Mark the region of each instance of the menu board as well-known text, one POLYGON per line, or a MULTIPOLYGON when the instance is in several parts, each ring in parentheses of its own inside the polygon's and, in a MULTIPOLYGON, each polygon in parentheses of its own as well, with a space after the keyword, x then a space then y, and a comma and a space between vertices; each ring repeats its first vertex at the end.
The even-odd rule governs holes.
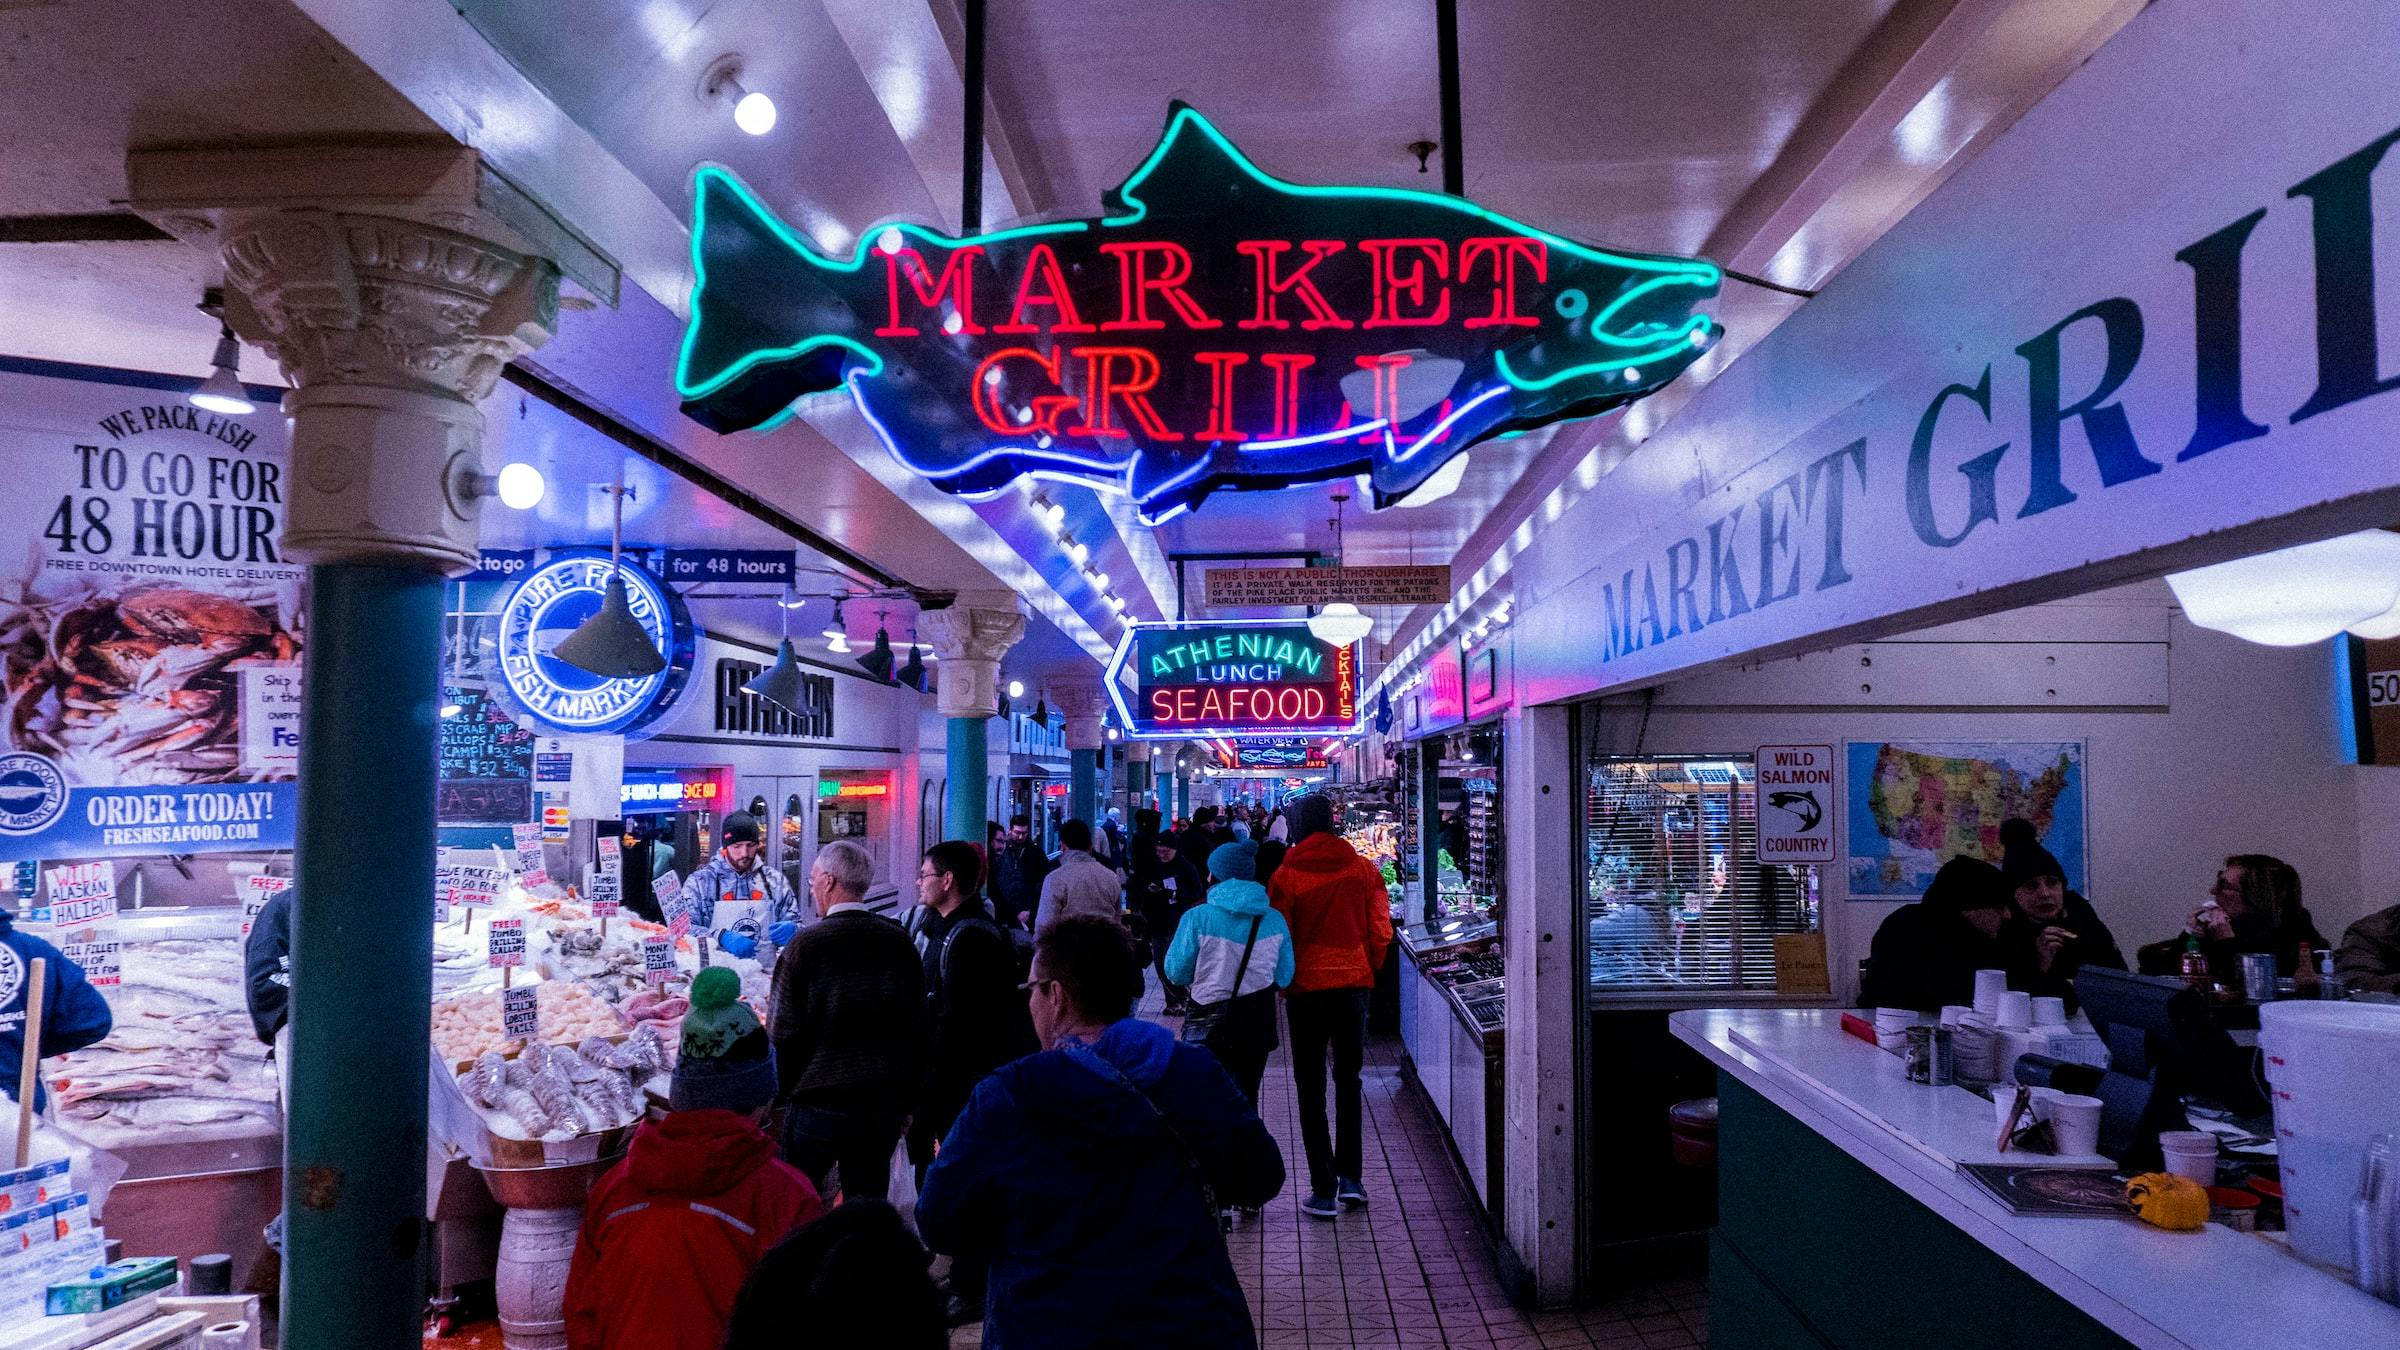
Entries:
POLYGON ((533 771, 536 733, 520 724, 487 688, 455 685, 446 696, 460 710, 441 720, 436 817, 442 825, 512 825, 534 819, 533 771))

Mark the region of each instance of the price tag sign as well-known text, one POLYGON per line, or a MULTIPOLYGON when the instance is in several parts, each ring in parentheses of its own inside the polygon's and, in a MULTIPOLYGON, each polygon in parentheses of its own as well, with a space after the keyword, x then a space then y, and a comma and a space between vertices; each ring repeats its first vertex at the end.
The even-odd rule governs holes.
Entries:
POLYGON ((616 869, 597 867, 587 870, 586 883, 586 895, 594 918, 612 917, 619 912, 621 899, 621 875, 616 869))
POLYGON ((118 912, 114 863, 105 860, 46 869, 45 878, 49 892, 53 923, 62 929, 112 919, 118 912))
POLYGON ((271 898, 293 885, 290 878, 254 874, 245 878, 241 893, 242 913, 241 933, 246 938, 251 932, 257 917, 271 898))
POLYGON ((487 926, 488 964, 493 967, 514 967, 523 966, 526 952, 526 936, 521 918, 493 919, 487 926))
POLYGON ((679 876, 671 870, 660 875, 653 883, 654 897, 674 937, 681 938, 688 935, 691 929, 691 919, 679 876))
POLYGON ((436 867, 432 894, 434 921, 437 925, 445 924, 449 921, 453 890, 456 880, 456 865, 442 864, 436 867))
POLYGON ((487 907, 493 905, 507 884, 507 875, 499 869, 483 867, 462 866, 455 869, 449 900, 452 905, 464 907, 487 907))
POLYGON ((664 984, 675 974, 675 965, 672 938, 664 935, 647 935, 642 940, 644 978, 650 984, 664 984))
POLYGON ((534 1040, 539 1033, 538 999, 538 985, 505 989, 501 995, 503 1031, 504 1037, 514 1040, 534 1040))
POLYGON ((121 946, 114 934, 113 921, 80 926, 65 935, 60 945, 62 954, 81 968, 89 982, 96 986, 119 986, 121 982, 121 946))

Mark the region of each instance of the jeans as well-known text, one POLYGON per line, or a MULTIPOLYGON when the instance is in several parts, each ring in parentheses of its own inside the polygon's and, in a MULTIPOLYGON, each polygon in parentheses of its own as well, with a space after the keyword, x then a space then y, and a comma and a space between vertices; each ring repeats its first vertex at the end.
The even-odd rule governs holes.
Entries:
POLYGON ((1294 994, 1286 1000, 1295 1091, 1313 1195, 1332 1196, 1336 1178, 1358 1179, 1363 1170, 1361 1079, 1368 989, 1337 989, 1294 994), (1335 1102, 1334 1130, 1329 1140, 1325 1100, 1327 1051, 1331 1054, 1335 1102))
POLYGON ((789 1108, 783 1129, 782 1150, 786 1162, 807 1176, 820 1195, 831 1199, 830 1183, 837 1174, 844 1199, 887 1199, 892 1159, 906 1124, 905 1112, 877 1107, 837 1108, 820 1104, 795 1103, 789 1108))

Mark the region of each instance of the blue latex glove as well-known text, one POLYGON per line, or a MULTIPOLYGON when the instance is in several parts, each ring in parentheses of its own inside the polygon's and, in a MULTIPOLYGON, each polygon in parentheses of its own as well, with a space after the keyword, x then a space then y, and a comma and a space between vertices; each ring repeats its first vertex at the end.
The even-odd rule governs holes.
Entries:
POLYGON ((796 922, 786 921, 771 925, 768 932, 770 942, 778 948, 790 944, 797 932, 798 926, 796 922))
POLYGON ((738 932, 728 931, 719 936, 719 946, 733 956, 748 959, 755 956, 757 946, 756 939, 738 932))

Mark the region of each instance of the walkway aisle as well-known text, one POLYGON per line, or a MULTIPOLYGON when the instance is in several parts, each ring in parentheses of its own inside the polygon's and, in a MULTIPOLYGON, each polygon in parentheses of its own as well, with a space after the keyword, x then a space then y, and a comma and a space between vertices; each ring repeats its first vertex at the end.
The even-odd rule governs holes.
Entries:
POLYGON ((1284 1148, 1290 1175, 1285 1192, 1256 1220, 1240 1220, 1230 1239, 1233 1260, 1250 1300, 1262 1347, 1621 1347, 1632 1350, 1700 1347, 1706 1341, 1706 1288, 1697 1278, 1663 1281, 1609 1303, 1562 1313, 1524 1313, 1510 1305, 1432 1112, 1403 1080, 1399 1042, 1380 1039, 1369 1044, 1364 1079, 1365 1167, 1369 1208, 1329 1222, 1301 1214, 1307 1175, 1288 1063, 1279 1051, 1264 1080, 1262 1115, 1284 1148))

